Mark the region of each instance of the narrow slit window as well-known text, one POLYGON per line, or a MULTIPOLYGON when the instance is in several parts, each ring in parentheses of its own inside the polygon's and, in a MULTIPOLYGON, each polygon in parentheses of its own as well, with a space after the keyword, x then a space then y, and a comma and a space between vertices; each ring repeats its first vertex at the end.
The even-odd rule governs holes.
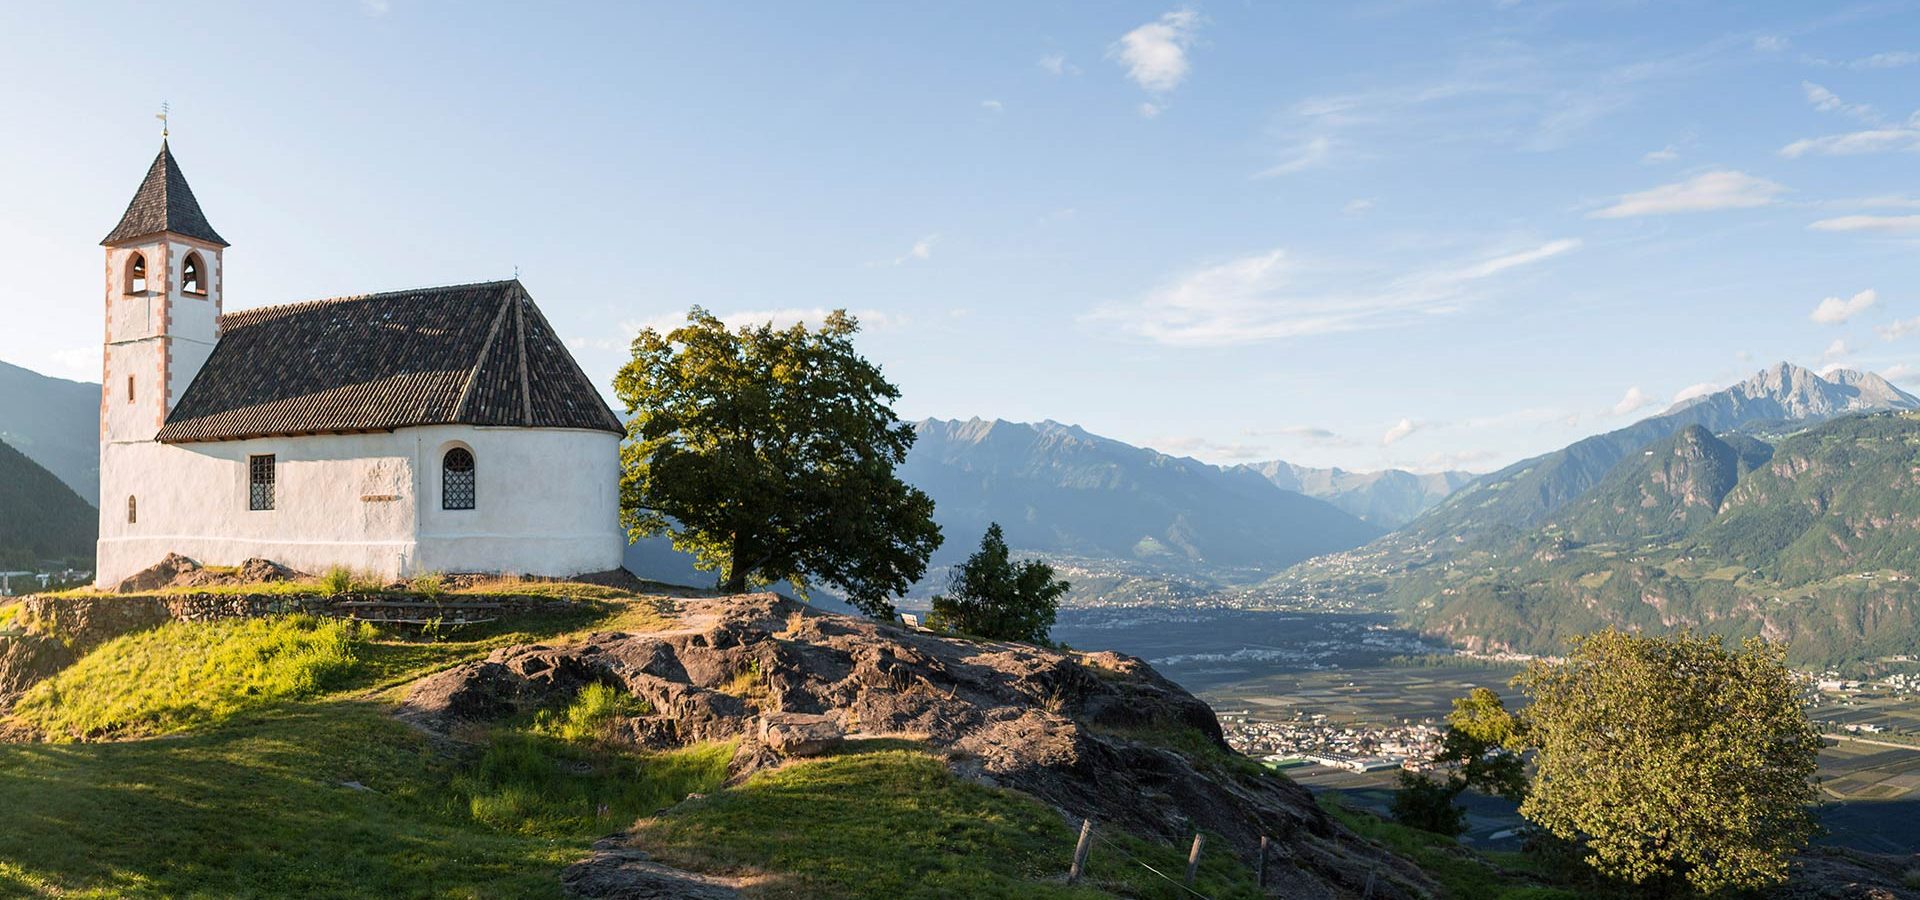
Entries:
POLYGON ((201 256, 196 252, 187 254, 182 269, 182 290, 187 293, 196 294, 206 294, 206 289, 201 256))
POLYGON ((127 378, 127 402, 132 403, 135 399, 135 377, 130 374, 127 378))
POLYGON ((249 509, 255 511, 275 509, 276 456, 270 455, 254 455, 249 457, 249 509))
POLYGON ((127 524, 137 524, 137 498, 130 495, 127 500, 127 524))
POLYGON ((471 452, 464 448, 458 447, 448 450, 443 459, 443 510, 473 510, 476 506, 476 491, 475 460, 471 452))
POLYGON ((146 263, 143 254, 135 253, 130 257, 127 276, 126 293, 136 293, 145 291, 147 278, 146 263))

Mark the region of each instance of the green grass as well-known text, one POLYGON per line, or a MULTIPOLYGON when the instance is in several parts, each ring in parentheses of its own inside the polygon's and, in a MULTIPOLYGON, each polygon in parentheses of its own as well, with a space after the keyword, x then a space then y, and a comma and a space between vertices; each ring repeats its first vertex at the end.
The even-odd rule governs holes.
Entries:
POLYGON ((111 640, 63 671, 29 690, 16 705, 17 718, 58 740, 132 734, 164 734, 225 719, 242 709, 280 700, 314 697, 343 683, 355 666, 354 645, 372 634, 365 626, 304 616, 205 623, 173 623, 111 640))
POLYGON ((653 814, 692 794, 715 791, 727 780, 728 764, 735 752, 734 743, 703 744, 656 754, 634 754, 582 745, 543 735, 504 730, 493 736, 487 749, 475 763, 452 781, 451 790, 465 801, 471 819, 503 831, 535 836, 560 835, 589 839, 626 826, 641 816, 653 814))
MULTIPOLYGON (((1052 809, 1023 795, 970 783, 952 775, 938 757, 900 741, 857 742, 847 753, 757 773, 740 786, 684 804, 640 824, 635 844, 664 860, 701 871, 766 875, 756 892, 765 897, 877 897, 892 898, 1007 897, 1190 896, 1125 858, 1129 854, 1178 879, 1185 869, 1183 852, 1114 833, 1092 850, 1088 878, 1079 886, 1066 887, 1063 878, 1077 835, 1052 809)), ((1250 869, 1225 852, 1204 856, 1198 890, 1208 897, 1256 897, 1250 869)))
POLYGON ((1323 793, 1316 796, 1322 808, 1352 830, 1410 860, 1442 887, 1445 897, 1463 900, 1577 900, 1590 894, 1542 884, 1533 859, 1521 853, 1481 854, 1460 845, 1455 839, 1414 828, 1348 808, 1335 795, 1323 793))
POLYGON ((532 731, 567 743, 592 745, 609 743, 613 740, 612 727, 622 718, 646 715, 652 712, 647 702, 633 695, 600 683, 592 683, 582 689, 564 710, 557 713, 550 710, 540 710, 534 720, 532 731))

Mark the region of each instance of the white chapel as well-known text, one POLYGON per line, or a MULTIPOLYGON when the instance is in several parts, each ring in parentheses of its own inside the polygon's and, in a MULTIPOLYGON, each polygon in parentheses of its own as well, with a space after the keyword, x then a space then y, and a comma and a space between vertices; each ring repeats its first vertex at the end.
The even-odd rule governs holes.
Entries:
POLYGON ((225 240, 211 227, 165 142, 120 222, 105 239, 105 343, 101 419, 101 501, 96 583, 108 587, 175 552, 209 565, 234 565, 255 556, 314 573, 338 565, 393 579, 425 572, 571 575, 619 568, 626 540, 618 521, 619 448, 625 429, 517 280, 367 294, 223 313, 225 240))

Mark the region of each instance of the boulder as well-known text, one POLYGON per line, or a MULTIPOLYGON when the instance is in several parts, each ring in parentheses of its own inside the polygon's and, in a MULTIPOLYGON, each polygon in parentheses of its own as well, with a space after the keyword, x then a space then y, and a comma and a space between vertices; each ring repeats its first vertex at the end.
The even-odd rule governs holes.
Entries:
POLYGON ((761 717, 760 740, 773 752, 789 757, 817 756, 838 748, 844 742, 845 732, 834 718, 828 715, 800 713, 775 713, 761 717))

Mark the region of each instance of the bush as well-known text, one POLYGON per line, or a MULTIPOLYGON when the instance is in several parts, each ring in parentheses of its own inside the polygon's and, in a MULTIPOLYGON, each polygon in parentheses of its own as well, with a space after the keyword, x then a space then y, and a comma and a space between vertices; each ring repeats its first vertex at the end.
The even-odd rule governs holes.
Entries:
POLYGON ((437 571, 419 575, 410 580, 408 584, 409 591, 430 599, 437 599, 445 593, 445 576, 437 571))
POLYGON ((650 714, 651 708, 645 701, 625 691, 600 683, 592 683, 583 688, 563 711, 557 714, 549 710, 542 710, 535 715, 534 732, 572 743, 603 744, 612 742, 614 729, 619 720, 650 714))

